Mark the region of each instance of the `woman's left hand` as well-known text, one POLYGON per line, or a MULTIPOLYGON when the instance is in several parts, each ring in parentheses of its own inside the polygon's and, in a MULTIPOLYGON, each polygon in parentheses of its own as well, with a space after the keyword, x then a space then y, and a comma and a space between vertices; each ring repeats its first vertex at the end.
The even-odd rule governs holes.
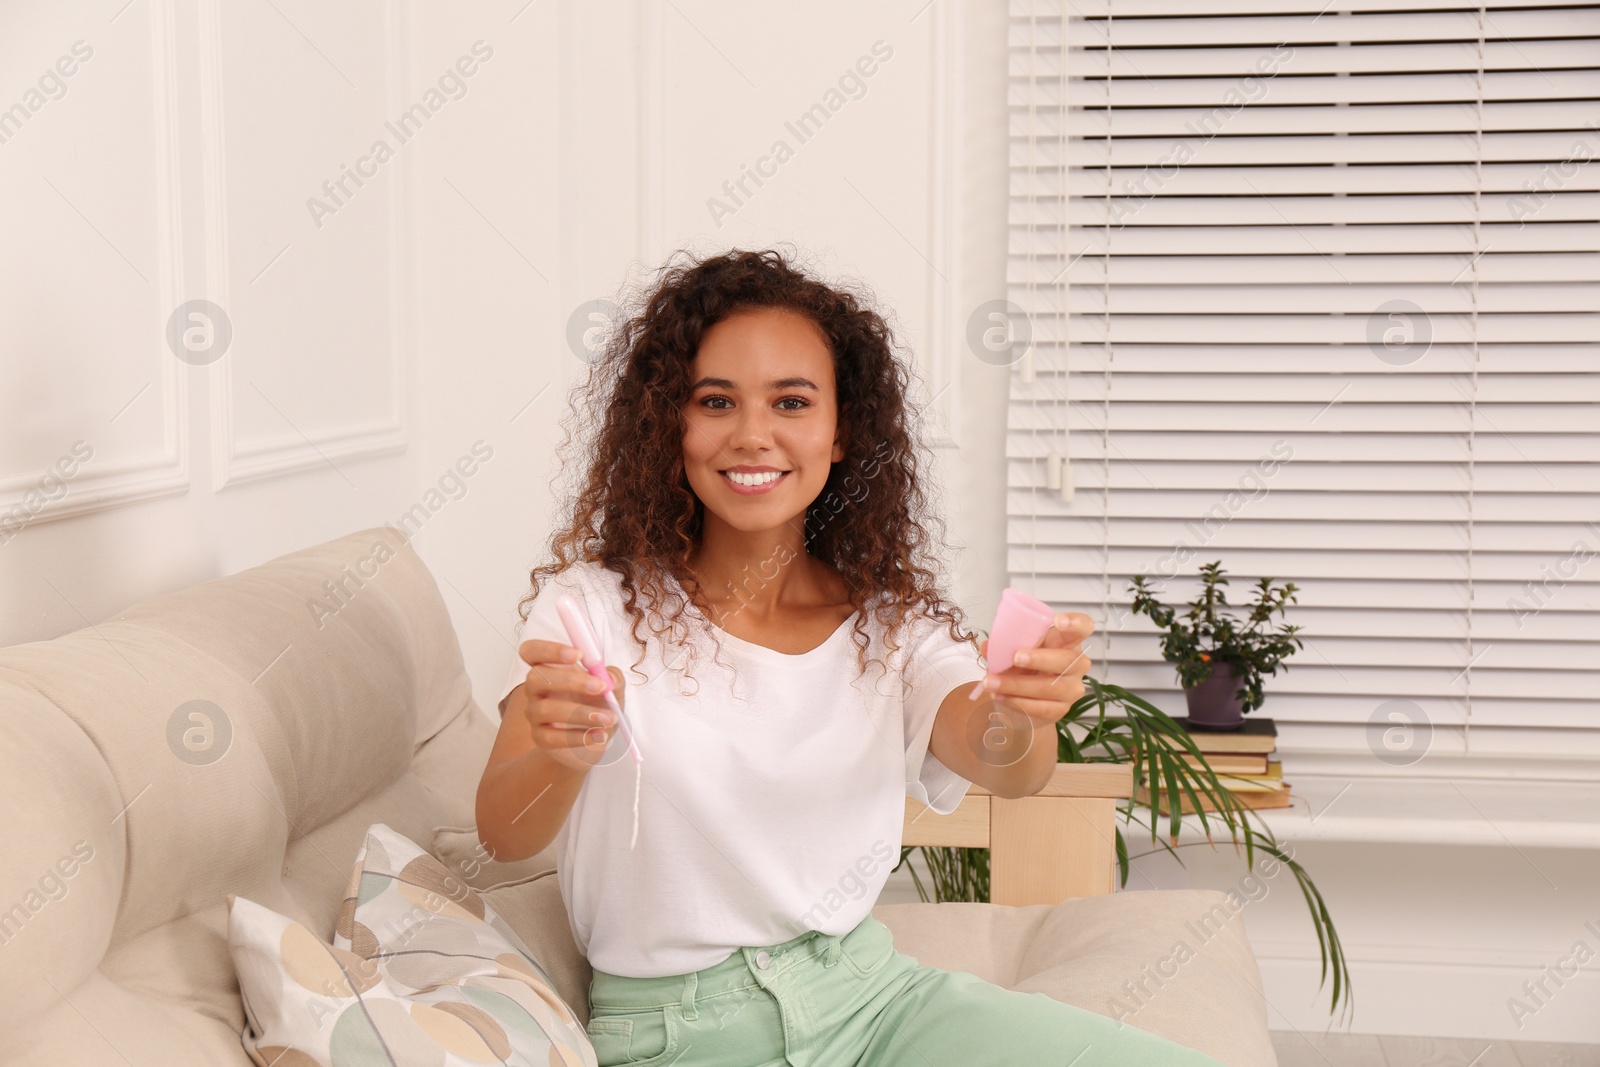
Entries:
MULTIPOLYGON (((1062 613, 1055 616, 1054 623, 1037 646, 1018 652, 1018 658, 1026 658, 1026 664, 1009 666, 985 679, 985 691, 1043 725, 1053 725, 1066 715, 1072 706, 1085 692, 1083 680, 1093 664, 1082 651, 1082 643, 1094 630, 1094 622, 1089 616, 1079 613, 1062 613)), ((985 638, 980 649, 987 659, 989 642, 985 638)), ((988 664, 993 673, 1000 664, 988 664)))

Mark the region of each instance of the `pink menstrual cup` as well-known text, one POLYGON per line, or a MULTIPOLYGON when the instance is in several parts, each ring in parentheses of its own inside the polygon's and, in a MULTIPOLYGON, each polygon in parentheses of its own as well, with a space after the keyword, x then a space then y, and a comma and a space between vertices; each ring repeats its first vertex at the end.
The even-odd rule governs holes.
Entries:
MULTIPOLYGON (((997 674, 1014 665, 1013 658, 1018 651, 1036 646, 1052 626, 1056 613, 1048 604, 1018 589, 1008 588, 1003 591, 993 625, 988 637, 987 662, 990 674, 997 674)), ((968 697, 976 701, 983 691, 981 680, 968 697)))

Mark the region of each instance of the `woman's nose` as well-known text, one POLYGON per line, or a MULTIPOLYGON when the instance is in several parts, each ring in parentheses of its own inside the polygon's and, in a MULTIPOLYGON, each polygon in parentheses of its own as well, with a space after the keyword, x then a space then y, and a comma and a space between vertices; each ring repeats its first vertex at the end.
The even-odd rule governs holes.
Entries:
POLYGON ((763 410, 752 408, 746 408, 736 415, 736 422, 730 438, 730 446, 737 448, 749 448, 769 445, 772 441, 768 414, 763 410))

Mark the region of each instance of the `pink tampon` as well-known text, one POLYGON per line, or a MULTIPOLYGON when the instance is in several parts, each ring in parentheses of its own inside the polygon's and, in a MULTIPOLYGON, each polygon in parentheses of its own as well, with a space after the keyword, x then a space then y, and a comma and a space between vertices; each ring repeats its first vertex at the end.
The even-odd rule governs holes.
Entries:
POLYGON ((605 687, 602 695, 613 714, 636 762, 643 762, 629 722, 614 696, 614 681, 606 668, 594 634, 576 601, 569 595, 563 594, 558 601, 557 608, 572 644, 580 652, 580 665, 591 675, 602 682, 605 687))

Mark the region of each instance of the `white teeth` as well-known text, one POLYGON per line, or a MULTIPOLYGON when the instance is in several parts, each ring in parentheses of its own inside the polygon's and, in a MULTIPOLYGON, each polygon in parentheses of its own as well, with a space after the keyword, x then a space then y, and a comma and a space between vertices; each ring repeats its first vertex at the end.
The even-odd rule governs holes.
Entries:
POLYGON ((766 472, 759 474, 749 474, 729 471, 725 473, 728 478, 743 486, 758 486, 768 484, 782 476, 782 472, 766 472))

